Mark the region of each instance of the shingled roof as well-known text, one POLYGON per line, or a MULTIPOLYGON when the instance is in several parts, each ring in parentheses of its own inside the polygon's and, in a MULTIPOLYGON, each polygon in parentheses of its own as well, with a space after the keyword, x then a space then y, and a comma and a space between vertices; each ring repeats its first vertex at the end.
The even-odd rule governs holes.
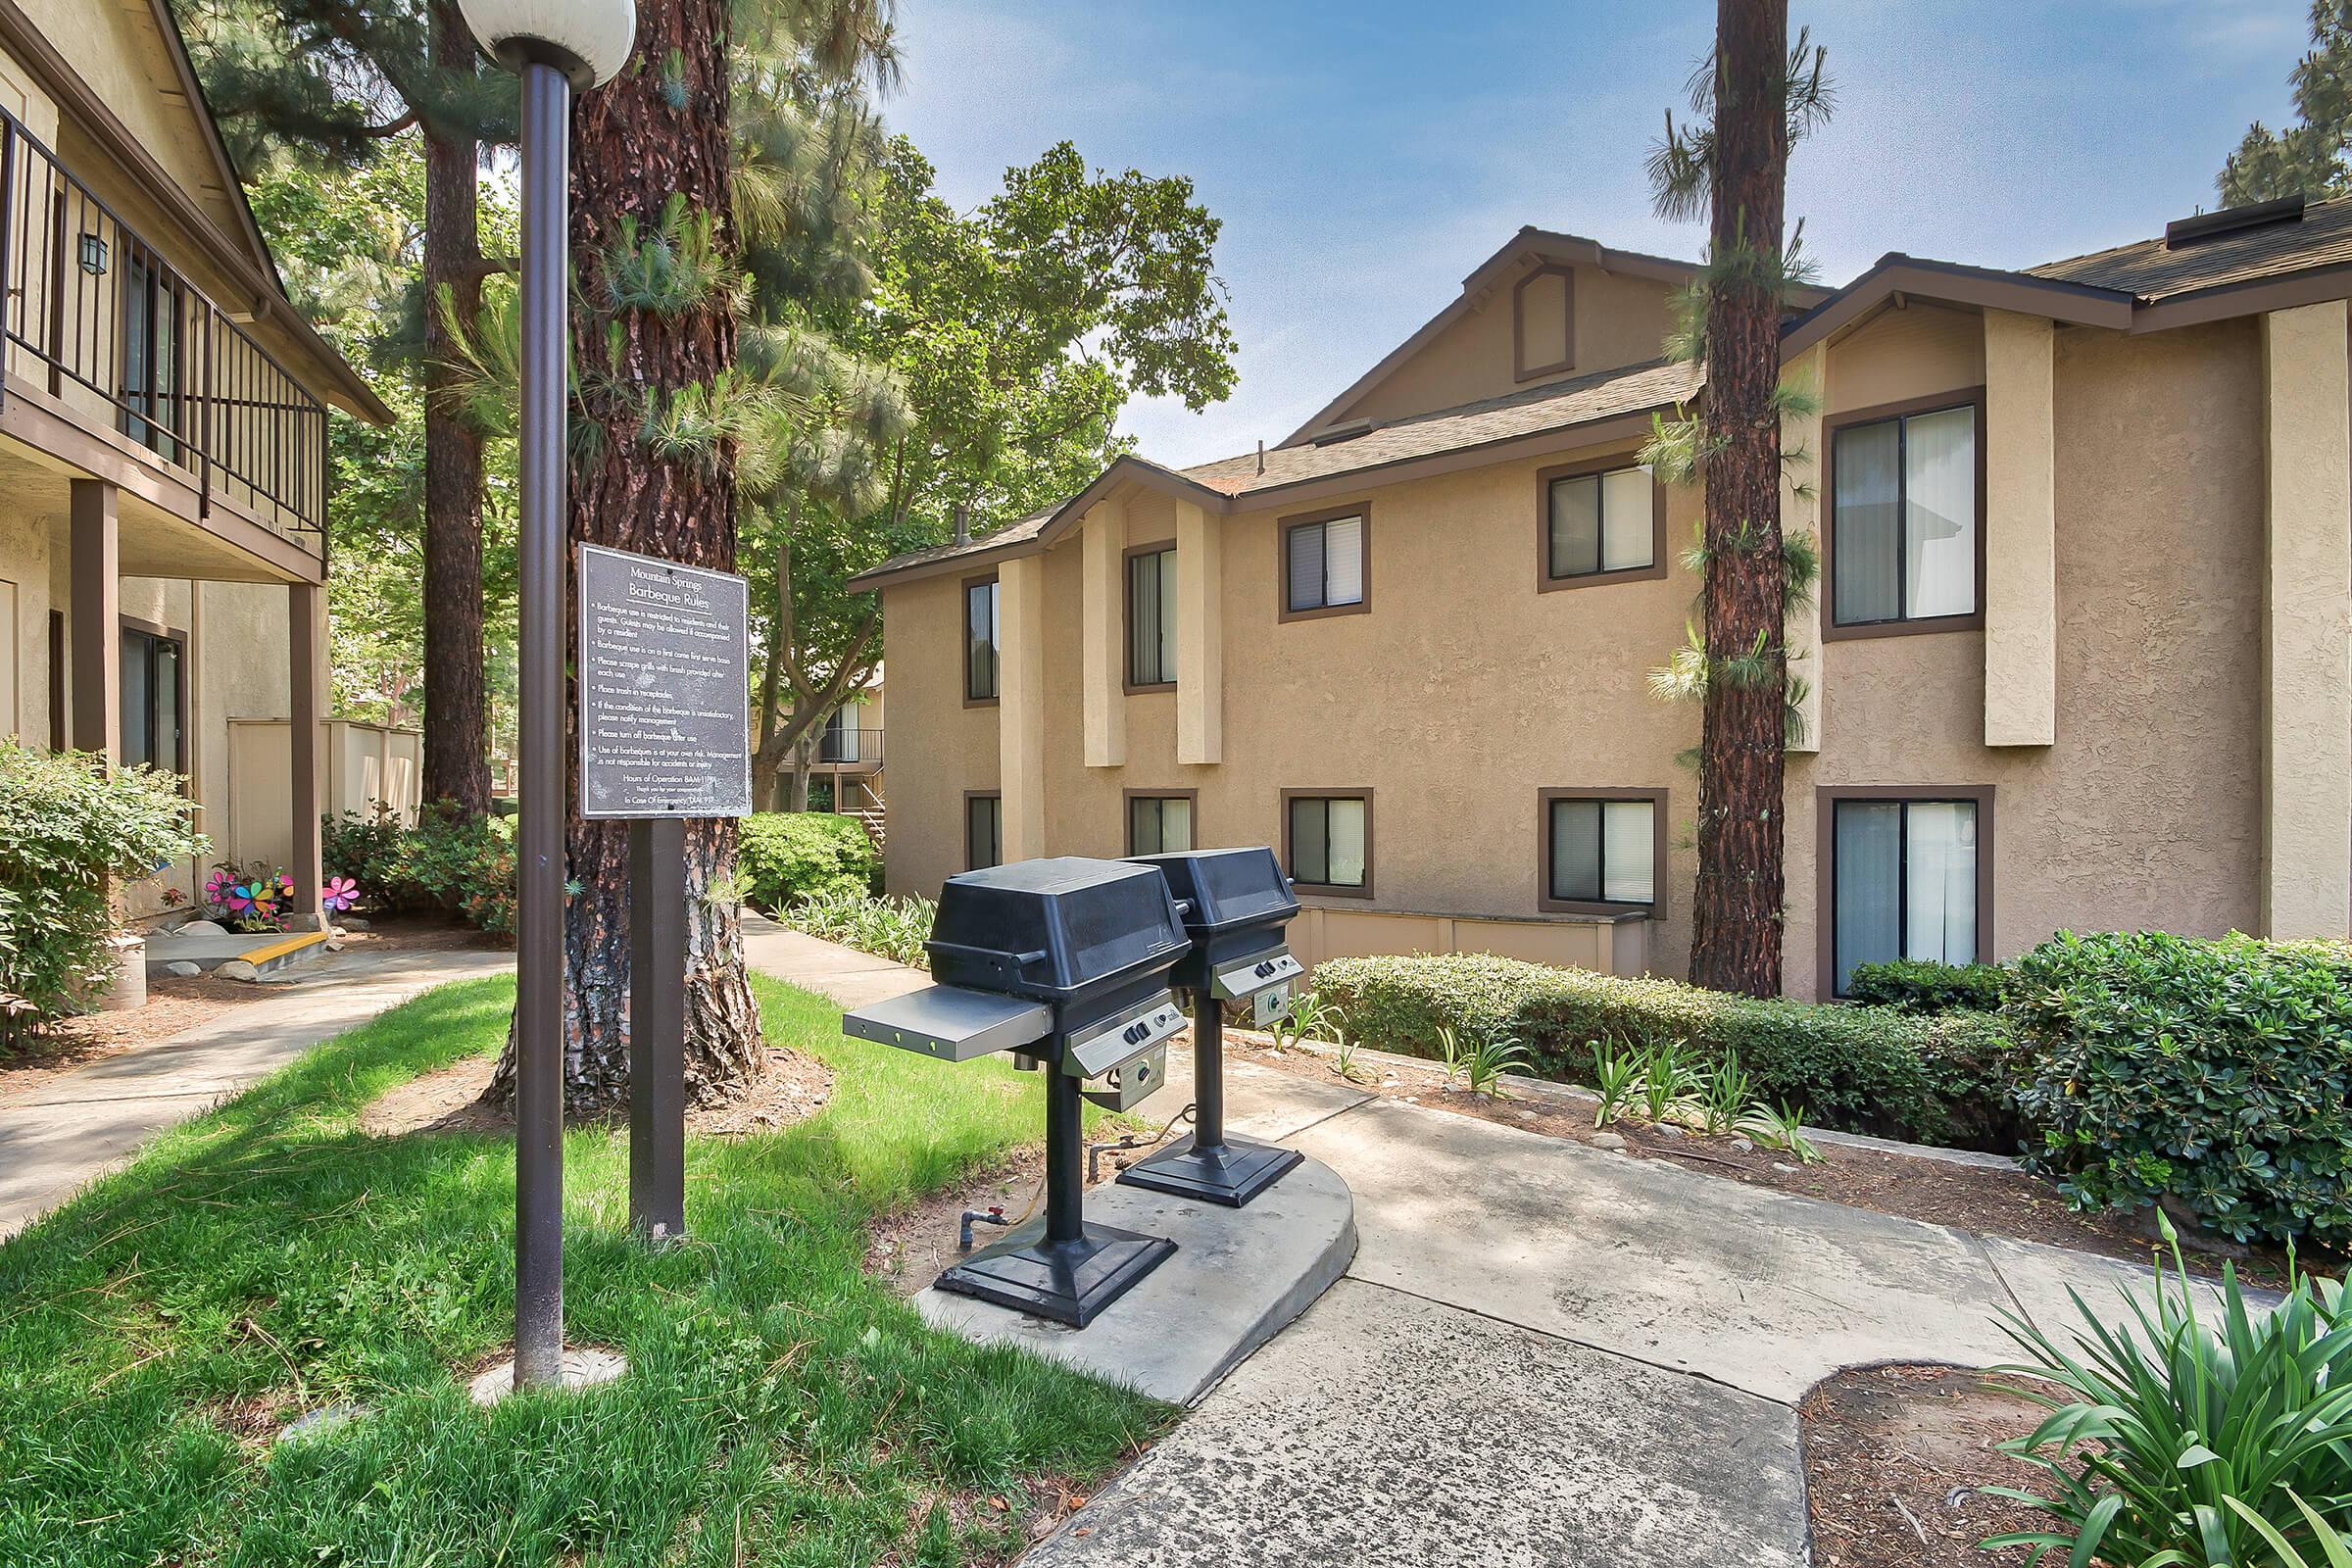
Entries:
POLYGON ((2334 264, 2352 263, 2352 197, 2307 204, 2299 220, 2289 218, 2241 230, 2174 241, 2158 236, 2098 252, 2025 269, 2028 275, 2126 292, 2150 302, 2196 290, 2258 280, 2334 264))
MULTIPOLYGON (((1218 496, 1240 500, 1308 482, 1342 477, 1666 408, 1694 396, 1703 382, 1699 367, 1654 360, 1644 364, 1559 381, 1441 411, 1373 424, 1362 433, 1319 444, 1268 449, 1262 459, 1254 452, 1175 471, 1135 458, 1120 461, 1218 496)), ((1031 514, 964 543, 934 546, 897 556, 854 580, 852 587, 870 586, 877 579, 969 556, 994 555, 1036 540, 1086 496, 1056 508, 1031 514)))

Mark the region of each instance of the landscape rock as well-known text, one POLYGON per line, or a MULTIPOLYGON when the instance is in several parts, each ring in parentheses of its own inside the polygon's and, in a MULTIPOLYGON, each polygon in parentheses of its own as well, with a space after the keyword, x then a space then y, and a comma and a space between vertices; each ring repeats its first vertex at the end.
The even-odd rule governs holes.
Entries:
POLYGON ((365 918, 347 914, 340 917, 339 922, 346 930, 353 930, 364 931, 370 928, 370 922, 365 918))
POLYGON ((226 960, 214 971, 217 977, 225 979, 252 982, 261 978, 255 966, 243 958, 226 960))
POLYGON ((199 964, 188 960, 172 960, 164 966, 165 972, 170 975, 182 978, 199 976, 203 971, 199 964))
POLYGON ((1660 1136, 1679 1139, 1686 1136, 1685 1130, 1681 1127, 1672 1123, 1662 1122, 1655 1125, 1654 1131, 1660 1136))
POLYGON ((220 936, 228 934, 223 926, 217 922, 207 919, 197 919, 180 924, 172 934, 176 937, 209 936, 220 936))
POLYGON ((1592 1136, 1590 1142, 1592 1147, 1610 1151, 1624 1151, 1627 1147, 1627 1140, 1617 1133, 1603 1131, 1592 1136))
POLYGON ((1742 1135, 1732 1139, 1732 1147, 1736 1152, 1743 1153, 1754 1152, 1754 1146, 1752 1141, 1742 1135))

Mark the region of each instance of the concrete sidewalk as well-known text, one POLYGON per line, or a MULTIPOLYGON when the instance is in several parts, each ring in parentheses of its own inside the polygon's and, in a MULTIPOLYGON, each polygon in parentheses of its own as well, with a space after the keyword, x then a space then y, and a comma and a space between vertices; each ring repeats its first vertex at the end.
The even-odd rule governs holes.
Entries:
MULTIPOLYGON (((1235 1128, 1287 1142, 1336 1170, 1353 1191, 1360 1247, 1344 1282, 1204 1398, 1192 1416, 1025 1560, 1041 1566, 1355 1563, 1371 1568, 1605 1561, 1619 1568, 1794 1565, 1806 1561, 1806 1519, 1794 1404, 1812 1384, 1842 1365, 1888 1358, 1988 1365, 2013 1355, 1996 1314, 2018 1310, 2052 1333, 2071 1326, 2070 1287, 2106 1311, 2146 1275, 2111 1260, 1807 1200, 1363 1093, 1351 1087, 1233 1061, 1227 1089, 1235 1128)), ((752 937, 755 966, 853 1005, 923 983, 921 974, 789 932, 752 937)), ((1186 1101, 1190 1070, 1171 1054, 1168 1088, 1140 1111, 1170 1117, 1186 1101)))
POLYGON ((131 1154, 145 1140, 236 1093, 318 1045, 438 984, 512 970, 512 954, 458 952, 336 956, 296 972, 301 978, 269 988, 270 995, 157 1045, 131 1049, 12 1095, 0 1089, 0 1240, 4 1240, 131 1154))

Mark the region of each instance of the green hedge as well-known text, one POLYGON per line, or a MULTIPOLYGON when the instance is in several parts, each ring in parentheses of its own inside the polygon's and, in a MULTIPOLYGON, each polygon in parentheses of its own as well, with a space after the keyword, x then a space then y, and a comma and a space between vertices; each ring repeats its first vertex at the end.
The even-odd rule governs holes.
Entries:
POLYGON ((1907 1012, 1933 1014, 1960 1011, 1994 1012, 2002 1006, 2010 980, 2009 971, 1992 964, 1951 964, 1929 960, 1900 959, 1853 965, 1845 990, 1853 1002, 1891 1006, 1907 1012))
POLYGON ((1508 1032, 1528 1047, 1538 1073, 1571 1082, 1590 1078, 1592 1042, 1637 1050, 1676 1041, 1707 1054, 1735 1051, 1765 1098, 1800 1103, 1817 1124, 1924 1142, 2013 1152, 2020 1133, 2003 1093, 2007 1050, 1998 1020, 1976 1013, 1923 1018, 1883 1007, 1761 1001, 1663 980, 1614 977, 1486 955, 1419 956, 1331 959, 1314 970, 1314 990, 1344 1010, 1349 1035, 1365 1047, 1418 1055, 1433 1055, 1441 1024, 1465 1037, 1508 1032))
POLYGON ((2020 959, 2006 1013, 2027 1068, 2020 1105, 2042 1136, 2030 1163, 2061 1179, 2071 1199, 2087 1206, 2138 1205, 2164 1196, 2183 1204, 2211 1229, 2238 1240, 2311 1238, 2339 1249, 2352 1243, 2352 951, 2341 943, 2269 943, 2238 935, 2211 942, 2152 933, 2078 937, 2063 932, 2020 959))
POLYGON ((738 874, 745 883, 748 902, 765 910, 779 910, 804 898, 862 895, 869 891, 880 864, 871 839, 857 818, 821 812, 758 813, 741 821, 738 845, 738 874))

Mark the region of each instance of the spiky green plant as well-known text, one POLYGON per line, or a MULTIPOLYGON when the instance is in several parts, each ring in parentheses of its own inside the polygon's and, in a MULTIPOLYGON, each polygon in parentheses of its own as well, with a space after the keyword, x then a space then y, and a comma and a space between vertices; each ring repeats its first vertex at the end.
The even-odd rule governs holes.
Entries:
POLYGON ((2291 1269, 2287 1298, 2267 1315, 2248 1302, 2233 1266, 2224 1269, 2218 1322, 2201 1321, 2174 1228, 2159 1216, 2174 1268, 2157 1264, 2153 1301, 2131 1298, 2132 1321, 2111 1328, 2071 1292, 2080 1319, 2069 1350, 2016 1314, 2004 1314, 2004 1330, 2028 1353, 2025 1363, 2000 1369, 2028 1377, 2020 1392, 2051 1412, 2034 1431, 2000 1446, 2045 1473, 2050 1495, 2007 1488, 1986 1488, 2047 1516, 2051 1528, 1991 1538, 1984 1548, 2030 1547, 2029 1568, 2061 1553, 2072 1568, 2097 1563, 2127 1568, 2347 1568, 2352 1527, 2352 1316, 2346 1316, 2343 1284, 2291 1269))

